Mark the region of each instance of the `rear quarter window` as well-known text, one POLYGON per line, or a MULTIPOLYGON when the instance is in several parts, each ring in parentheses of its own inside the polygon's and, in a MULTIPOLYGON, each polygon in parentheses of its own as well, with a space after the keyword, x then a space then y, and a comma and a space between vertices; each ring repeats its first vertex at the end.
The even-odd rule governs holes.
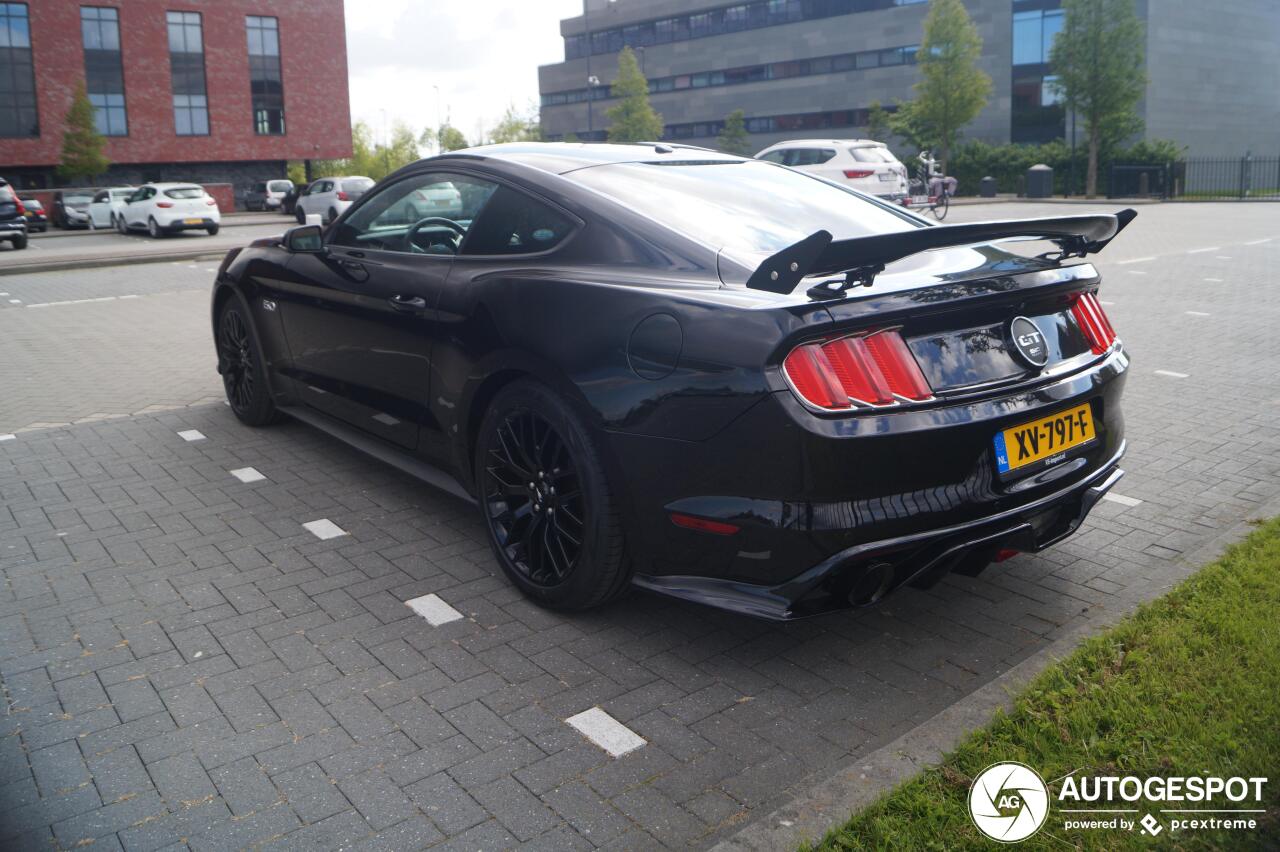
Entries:
POLYGON ((547 205, 517 190, 499 185, 469 229, 461 250, 461 255, 506 255, 538 253, 551 249, 563 242, 572 232, 577 224, 572 219, 547 205))

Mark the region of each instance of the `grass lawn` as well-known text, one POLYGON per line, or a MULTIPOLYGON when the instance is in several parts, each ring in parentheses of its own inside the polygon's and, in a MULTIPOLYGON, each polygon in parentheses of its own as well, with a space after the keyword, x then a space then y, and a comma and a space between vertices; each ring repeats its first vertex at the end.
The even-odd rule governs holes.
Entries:
MULTIPOLYGON (((1040 832, 1014 846, 1025 849, 1280 849, 1280 518, 1261 525, 1220 559, 1102 635, 1087 640, 1074 654, 1045 671, 1017 698, 1014 707, 974 733, 938 767, 916 776, 831 833, 815 848, 823 850, 886 849, 990 849, 1001 846, 980 834, 969 817, 967 799, 973 777, 994 762, 1019 761, 1037 770, 1050 787, 1051 810, 1040 832), (1254 831, 1162 831, 1157 841, 1135 830, 1065 830, 1057 799, 1061 778, 1074 771, 1076 779, 1095 775, 1268 777, 1263 804, 1226 802, 1220 795, 1213 803, 1110 803, 1110 807, 1139 808, 1129 819, 1163 808, 1266 807, 1254 831)), ((1082 802, 1074 807, 1108 807, 1104 802, 1082 802)))

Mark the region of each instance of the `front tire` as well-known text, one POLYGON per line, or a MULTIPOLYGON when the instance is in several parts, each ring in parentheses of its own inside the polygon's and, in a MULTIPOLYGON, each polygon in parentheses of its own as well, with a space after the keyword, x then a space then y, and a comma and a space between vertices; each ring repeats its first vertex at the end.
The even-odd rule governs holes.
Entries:
POLYGON ((266 426, 281 418, 268 388, 262 351, 244 302, 237 293, 225 302, 218 315, 217 334, 218 369, 222 376, 227 400, 236 417, 249 426, 266 426))
POLYGON ((122 215, 114 217, 114 224, 119 234, 126 235, 129 233, 126 221, 122 215))
POLYGON ((615 598, 627 589, 632 571, 624 551, 621 523, 599 453, 583 420, 565 400, 549 388, 529 380, 519 380, 502 389, 489 406, 478 435, 475 465, 480 510, 494 554, 507 577, 525 594, 541 605, 559 609, 587 609, 615 598))

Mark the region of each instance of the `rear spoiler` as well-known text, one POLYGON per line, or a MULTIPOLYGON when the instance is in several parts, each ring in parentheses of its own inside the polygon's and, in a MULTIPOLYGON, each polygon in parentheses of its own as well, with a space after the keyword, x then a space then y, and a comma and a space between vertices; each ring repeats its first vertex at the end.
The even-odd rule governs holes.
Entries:
POLYGON ((828 231, 821 230, 767 258, 746 281, 747 288, 785 294, 791 293, 806 276, 843 273, 846 280, 827 282, 810 289, 809 295, 818 298, 837 296, 855 284, 870 286, 874 278, 887 264, 932 249, 978 244, 1013 238, 1045 239, 1056 243, 1061 251, 1044 257, 1055 261, 1099 252, 1137 216, 1135 209, 1125 209, 1113 214, 1096 214, 919 227, 911 230, 836 241, 828 231))

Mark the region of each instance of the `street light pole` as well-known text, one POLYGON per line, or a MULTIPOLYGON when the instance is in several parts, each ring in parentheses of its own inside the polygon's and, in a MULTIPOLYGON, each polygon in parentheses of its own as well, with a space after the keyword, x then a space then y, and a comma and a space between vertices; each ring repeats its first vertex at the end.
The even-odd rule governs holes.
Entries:
POLYGON ((440 133, 442 129, 441 114, 441 99, 439 86, 433 83, 433 89, 435 90, 436 102, 436 114, 437 118, 436 139, 437 154, 443 153, 440 138, 440 133))
POLYGON ((589 20, 589 0, 583 0, 584 36, 584 43, 586 54, 586 62, 587 88, 588 93, 587 106, 588 141, 592 141, 593 133, 593 100, 594 88, 592 84, 591 61, 592 50, 589 20))

